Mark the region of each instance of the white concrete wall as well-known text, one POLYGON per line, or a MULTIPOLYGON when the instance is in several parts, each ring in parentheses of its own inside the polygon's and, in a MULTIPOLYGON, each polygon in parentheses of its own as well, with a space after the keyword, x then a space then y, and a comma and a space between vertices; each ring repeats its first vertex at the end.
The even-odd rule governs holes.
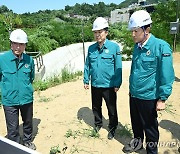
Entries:
MULTIPOLYGON (((47 79, 61 74, 62 69, 66 67, 70 72, 83 71, 84 69, 84 64, 83 47, 83 43, 76 43, 78 44, 73 44, 66 46, 58 48, 55 50, 43 56, 43 60, 45 67, 45 73, 42 79, 47 79)), ((88 47, 95 42, 86 42, 85 45, 85 56, 87 56, 88 47)), ((123 62, 123 68, 128 69, 130 68, 131 62, 129 61, 125 61, 127 62, 123 62)))
MULTIPOLYGON (((46 79, 52 77, 56 75, 60 75, 62 69, 66 67, 72 72, 81 71, 83 71, 84 67, 84 63, 83 48, 83 43, 76 43, 78 44, 73 44, 66 46, 58 48, 55 50, 43 56, 43 62, 45 66, 45 73, 43 77, 43 79, 46 79)), ((86 42, 85 45, 85 57, 87 54, 87 52, 89 45, 93 44, 95 42, 86 42)))

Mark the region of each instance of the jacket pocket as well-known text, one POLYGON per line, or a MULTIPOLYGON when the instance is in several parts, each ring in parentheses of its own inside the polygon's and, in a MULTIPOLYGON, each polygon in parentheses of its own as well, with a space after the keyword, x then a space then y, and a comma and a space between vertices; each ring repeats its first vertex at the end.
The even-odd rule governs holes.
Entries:
POLYGON ((114 66, 114 60, 113 55, 108 54, 104 54, 101 56, 102 60, 102 64, 106 66, 114 66))
POLYGON ((96 61, 97 59, 97 55, 90 55, 89 58, 90 58, 90 62, 92 62, 92 63, 96 61))
POLYGON ((157 58, 155 57, 143 57, 142 60, 142 67, 145 69, 151 69, 156 68, 157 64, 157 58))
POLYGON ((29 84, 30 83, 31 75, 31 70, 29 69, 24 69, 23 72, 22 80, 26 82, 26 84, 29 84))
POLYGON ((14 74, 15 76, 16 71, 6 70, 5 70, 1 73, 3 74, 2 81, 5 82, 12 82, 13 78, 14 74))
POLYGON ((31 70, 30 69, 26 69, 22 71, 26 74, 30 74, 31 70))
POLYGON ((92 69, 96 69, 97 65, 97 55, 90 55, 89 58, 91 70, 90 74, 92 74, 92 69))
POLYGON ((2 84, 1 82, 2 86, 2 90, 3 88, 2 92, 2 96, 8 98, 6 97, 12 96, 11 94, 13 90, 14 93, 13 94, 17 93, 14 91, 16 91, 15 89, 17 81, 16 75, 16 71, 8 70, 4 70, 2 73, 2 84))

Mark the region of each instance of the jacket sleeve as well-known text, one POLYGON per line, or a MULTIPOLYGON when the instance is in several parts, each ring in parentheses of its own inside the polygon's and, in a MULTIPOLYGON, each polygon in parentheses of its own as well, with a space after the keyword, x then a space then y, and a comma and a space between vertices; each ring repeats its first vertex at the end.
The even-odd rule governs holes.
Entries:
POLYGON ((122 59, 121 54, 120 47, 117 45, 115 57, 115 76, 114 80, 115 78, 114 83, 114 87, 119 88, 121 86, 122 82, 122 59))
POLYGON ((174 73, 173 62, 172 51, 169 45, 169 43, 168 45, 167 43, 163 45, 161 49, 161 53, 160 70, 160 78, 159 95, 159 99, 163 100, 167 100, 170 95, 171 95, 172 91, 172 85, 174 81, 175 77, 174 73))
POLYGON ((2 68, 1 64, 2 62, 2 58, 0 58, 0 83, 1 85, 2 75, 2 68))
POLYGON ((31 58, 31 84, 35 78, 35 67, 33 58, 31 58))
POLYGON ((90 76, 90 69, 89 71, 90 67, 89 58, 89 53, 88 51, 88 55, 87 55, 84 67, 84 76, 83 83, 85 84, 89 84, 90 76))
POLYGON ((2 74, 1 67, 0 65, 0 83, 2 79, 2 74))

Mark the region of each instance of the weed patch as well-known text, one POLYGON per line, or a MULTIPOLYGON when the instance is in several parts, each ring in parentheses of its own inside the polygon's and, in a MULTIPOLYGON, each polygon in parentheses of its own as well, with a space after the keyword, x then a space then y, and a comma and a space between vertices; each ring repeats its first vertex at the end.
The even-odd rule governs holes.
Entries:
POLYGON ((81 137, 79 136, 83 137, 90 138, 88 137, 95 138, 99 138, 100 137, 99 133, 98 133, 92 128, 88 128, 90 129, 86 129, 76 130, 74 131, 70 129, 66 132, 65 136, 66 138, 73 137, 75 140, 78 136, 81 137))
POLYGON ((132 130, 129 125, 130 124, 125 124, 123 127, 123 125, 119 128, 118 128, 116 132, 119 136, 132 137, 132 133, 133 135, 132 130))
POLYGON ((60 84, 76 80, 76 78, 77 80, 79 76, 82 76, 82 72, 80 71, 73 73, 69 72, 68 69, 64 68, 65 69, 62 69, 61 75, 57 75, 49 79, 43 81, 41 80, 35 81, 33 82, 33 86, 35 91, 43 91, 51 87, 53 87, 60 84))

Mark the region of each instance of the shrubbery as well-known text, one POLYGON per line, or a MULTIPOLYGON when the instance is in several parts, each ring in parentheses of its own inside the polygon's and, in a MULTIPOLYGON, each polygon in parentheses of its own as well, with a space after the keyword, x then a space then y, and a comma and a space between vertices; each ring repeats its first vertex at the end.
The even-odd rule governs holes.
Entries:
MULTIPOLYGON (((83 37, 85 42, 93 41, 92 24, 96 14, 92 14, 89 20, 80 20, 75 18, 71 18, 64 16, 67 12, 63 10, 57 10, 49 11, 51 10, 40 11, 36 13, 27 13, 20 15, 14 14, 10 11, 7 8, 3 7, 3 11, 1 9, 2 14, 0 14, 0 51, 4 51, 10 49, 9 40, 9 34, 10 30, 17 28, 23 28, 27 33, 29 38, 29 42, 27 46, 27 51, 41 51, 41 53, 45 54, 59 47, 71 44, 76 43, 82 42, 83 37), (9 12, 3 12, 8 10, 9 12)), ((153 25, 152 26, 152 33, 156 36, 165 40, 173 46, 173 35, 169 34, 170 26, 170 22, 176 21, 176 1, 171 0, 166 3, 163 3, 156 6, 155 10, 152 14, 153 25)), ((111 40, 115 40, 121 43, 123 47, 123 54, 125 54, 129 57, 132 53, 133 43, 132 39, 131 34, 127 29, 127 23, 120 23, 116 24, 110 25, 109 36, 108 36, 111 40)), ((102 3, 97 4, 93 7, 100 7, 99 11, 102 12, 102 6, 100 5, 106 6, 102 3)), ((180 36, 178 33, 177 38, 177 43, 180 43, 180 36)), ((75 8, 82 6, 80 5, 76 5, 75 8)), ((71 8, 72 7, 66 7, 67 10, 71 8)), ((90 8, 93 6, 85 5, 90 8)))

